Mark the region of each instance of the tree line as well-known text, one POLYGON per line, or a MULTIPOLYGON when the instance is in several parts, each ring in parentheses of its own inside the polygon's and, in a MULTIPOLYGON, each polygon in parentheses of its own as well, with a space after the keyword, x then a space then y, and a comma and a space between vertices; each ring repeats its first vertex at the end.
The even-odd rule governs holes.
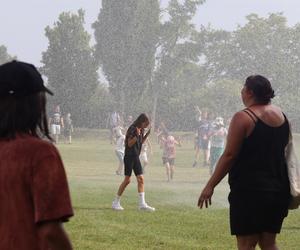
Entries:
MULTIPOLYGON (((84 11, 80 10, 76 13, 62 12, 53 26, 45 27, 45 34, 49 42, 47 50, 42 54, 42 66, 40 70, 47 80, 47 84, 54 90, 55 96, 49 100, 51 105, 59 104, 64 112, 71 112, 76 125, 84 127, 105 127, 108 112, 116 110, 125 115, 136 115, 141 112, 147 112, 155 122, 164 121, 169 128, 181 130, 191 129, 194 125, 195 117, 195 106, 226 118, 230 117, 232 113, 242 108, 240 97, 240 91, 246 77, 252 74, 261 74, 270 79, 276 91, 274 102, 282 107, 296 127, 300 128, 300 119, 298 114, 300 85, 300 23, 291 27, 287 25, 287 19, 280 13, 273 13, 264 18, 254 14, 247 15, 245 26, 238 25, 234 31, 215 29, 208 25, 196 28, 192 20, 199 6, 206 3, 202 0, 170 0, 166 8, 161 7, 158 0, 102 0, 102 5, 97 19, 92 25, 95 44, 91 45, 92 36, 84 29, 84 11), (104 76, 104 80, 98 76, 104 76)), ((0 63, 12 59, 4 46, 0 46, 0 63)))

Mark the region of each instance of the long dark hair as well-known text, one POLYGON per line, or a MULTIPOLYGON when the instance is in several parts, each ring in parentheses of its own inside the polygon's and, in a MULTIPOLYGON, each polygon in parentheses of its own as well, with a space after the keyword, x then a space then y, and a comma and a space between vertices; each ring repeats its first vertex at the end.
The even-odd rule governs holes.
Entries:
POLYGON ((143 113, 139 115, 137 119, 133 122, 133 124, 135 127, 139 127, 140 128, 142 124, 142 123, 147 122, 148 124, 150 123, 149 119, 146 114, 143 113))
POLYGON ((46 111, 46 97, 44 92, 40 92, 29 96, 17 97, 11 96, 5 97, 0 99, 0 138, 9 139, 14 139, 18 133, 24 134, 28 134, 38 138, 45 137, 52 141, 49 131, 47 118, 46 111))

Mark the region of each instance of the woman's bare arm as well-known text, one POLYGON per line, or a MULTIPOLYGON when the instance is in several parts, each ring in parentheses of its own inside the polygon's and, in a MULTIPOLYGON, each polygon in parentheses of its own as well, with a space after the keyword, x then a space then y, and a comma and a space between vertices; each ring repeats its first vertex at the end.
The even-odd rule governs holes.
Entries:
POLYGON ((213 191, 215 187, 226 175, 229 171, 237 157, 243 142, 244 138, 246 137, 250 122, 248 116, 243 112, 238 112, 233 117, 230 125, 227 138, 227 142, 225 150, 218 162, 215 170, 213 174, 207 183, 200 196, 198 201, 198 205, 201 209, 204 203, 207 208, 209 203, 211 205, 211 198, 213 194, 213 191))

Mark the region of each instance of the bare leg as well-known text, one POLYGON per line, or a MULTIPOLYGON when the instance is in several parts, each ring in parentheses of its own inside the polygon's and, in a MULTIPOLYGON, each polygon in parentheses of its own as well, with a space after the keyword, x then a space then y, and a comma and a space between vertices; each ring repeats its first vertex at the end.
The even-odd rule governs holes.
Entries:
POLYGON ((280 249, 276 246, 276 234, 268 233, 265 232, 265 233, 260 234, 259 242, 258 243, 261 249, 264 250, 276 250, 280 249))
POLYGON ((119 196, 121 196, 123 193, 125 189, 130 182, 130 178, 132 177, 129 176, 125 176, 124 180, 123 181, 119 187, 117 194, 119 196))
POLYGON ((237 236, 237 242, 238 250, 255 250, 255 248, 259 240, 259 235, 257 234, 253 235, 249 235, 241 236, 237 236))
POLYGON ((168 162, 166 163, 165 163, 167 178, 168 183, 170 180, 170 166, 168 162))
POLYGON ((176 166, 172 165, 170 167, 170 177, 172 181, 174 176, 175 167, 176 166))
POLYGON ((151 207, 147 204, 145 200, 144 183, 144 179, 143 175, 140 175, 136 176, 138 184, 138 188, 139 204, 139 208, 140 210, 151 211, 155 211, 155 208, 151 207))
POLYGON ((139 175, 135 177, 137 178, 137 182, 138 188, 137 186, 138 190, 138 193, 144 192, 144 179, 143 175, 139 175))
POLYGON ((209 164, 209 151, 210 150, 206 149, 204 150, 203 151, 203 158, 204 164, 203 165, 205 166, 209 164))
POLYGON ((199 162, 199 157, 200 151, 198 146, 196 146, 195 161, 194 159, 193 167, 196 167, 197 165, 198 160, 199 162))

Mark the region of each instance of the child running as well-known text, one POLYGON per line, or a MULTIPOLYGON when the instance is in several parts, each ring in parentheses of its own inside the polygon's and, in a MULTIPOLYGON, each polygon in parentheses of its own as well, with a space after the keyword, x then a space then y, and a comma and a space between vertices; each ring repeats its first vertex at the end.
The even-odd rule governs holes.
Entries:
POLYGON ((167 181, 173 180, 175 168, 176 147, 176 145, 181 146, 181 143, 179 139, 177 142, 173 136, 169 135, 165 140, 164 136, 162 139, 161 137, 163 149, 163 156, 162 158, 164 166, 166 167, 167 181))
POLYGON ((142 166, 139 158, 141 151, 142 145, 147 139, 150 133, 150 128, 146 134, 144 134, 144 129, 148 127, 150 123, 148 118, 145 114, 141 114, 133 123, 128 129, 126 134, 125 143, 125 152, 124 161, 125 173, 125 177, 123 181, 119 187, 117 194, 112 204, 112 209, 117 210, 124 210, 120 203, 121 196, 126 188, 130 182, 132 172, 133 170, 138 183, 139 207, 140 210, 151 211, 155 211, 155 208, 151 207, 145 202, 144 181, 142 166))
POLYGON ((125 135, 122 134, 122 130, 120 129, 118 130, 116 130, 116 141, 115 152, 117 157, 119 161, 119 165, 117 171, 116 169, 116 174, 118 175, 122 175, 124 170, 124 160, 125 142, 125 135))

